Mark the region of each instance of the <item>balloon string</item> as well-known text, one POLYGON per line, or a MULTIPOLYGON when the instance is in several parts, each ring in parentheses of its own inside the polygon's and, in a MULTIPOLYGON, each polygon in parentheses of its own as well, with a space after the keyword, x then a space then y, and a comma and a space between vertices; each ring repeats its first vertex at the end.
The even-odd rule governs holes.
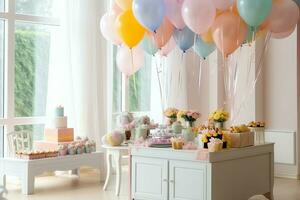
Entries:
POLYGON ((200 61, 199 65, 200 63, 199 70, 198 81, 199 95, 200 97, 201 90, 201 86, 202 74, 202 70, 204 59, 203 61, 200 57, 200 61))
POLYGON ((162 87, 160 75, 160 69, 159 71, 157 60, 156 60, 155 64, 156 62, 156 69, 157 77, 159 85, 160 97, 161 105, 161 109, 163 115, 164 109, 163 97, 162 92, 162 87))
MULTIPOLYGON (((133 74, 133 80, 134 92, 137 100, 138 96, 137 94, 136 79, 136 74, 137 73, 133 74)), ((134 71, 134 65, 133 56, 133 52, 132 48, 130 49, 131 59, 132 71, 134 71)))
POLYGON ((265 40, 262 52, 259 58, 258 66, 258 70, 255 76, 255 78, 249 91, 247 94, 245 94, 237 111, 236 117, 237 116, 240 114, 240 113, 242 109, 246 102, 246 98, 253 93, 254 89, 256 88, 256 84, 261 74, 263 66, 264 57, 268 49, 269 42, 271 37, 271 33, 269 32, 268 32, 265 40))

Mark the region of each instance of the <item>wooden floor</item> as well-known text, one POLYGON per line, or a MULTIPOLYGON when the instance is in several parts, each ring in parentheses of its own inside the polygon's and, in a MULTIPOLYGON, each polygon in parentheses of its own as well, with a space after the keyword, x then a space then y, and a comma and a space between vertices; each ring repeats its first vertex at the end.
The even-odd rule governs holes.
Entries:
MULTIPOLYGON (((65 175, 55 176, 48 176, 40 177, 36 178, 35 195, 24 196, 21 194, 20 185, 14 181, 13 183, 9 181, 8 184, 8 189, 9 193, 5 197, 6 199, 11 200, 82 200, 86 199, 93 200, 128 200, 128 177, 127 179, 128 174, 126 169, 123 169, 124 174, 122 182, 121 194, 118 198, 114 194, 114 181, 109 184, 108 191, 104 192, 102 189, 103 183, 99 183, 99 178, 100 174, 92 170, 85 170, 81 174, 80 180, 74 176, 65 175)), ((300 200, 300 180, 279 179, 275 179, 275 186, 274 190, 275 194, 275 200, 300 200)))

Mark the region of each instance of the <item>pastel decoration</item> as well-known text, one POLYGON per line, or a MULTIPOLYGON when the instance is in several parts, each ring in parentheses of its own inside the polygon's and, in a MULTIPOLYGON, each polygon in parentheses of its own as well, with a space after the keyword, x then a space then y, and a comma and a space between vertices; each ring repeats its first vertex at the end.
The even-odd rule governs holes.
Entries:
POLYGON ((176 46, 176 45, 175 41, 173 37, 171 37, 171 38, 167 44, 160 49, 159 53, 161 56, 165 56, 166 57, 176 46))
POLYGON ((113 44, 117 45, 121 44, 121 40, 117 33, 116 34, 115 26, 114 26, 117 16, 118 15, 114 12, 107 12, 109 13, 105 13, 101 19, 100 24, 100 29, 102 34, 105 39, 113 43, 113 44))
POLYGON ((64 107, 62 106, 57 106, 55 109, 55 116, 59 117, 63 117, 64 115, 64 107))
POLYGON ((234 0, 212 0, 212 1, 216 8, 222 11, 226 10, 227 9, 234 4, 234 0))
POLYGON ((295 30, 296 26, 294 27, 290 30, 285 32, 279 33, 272 33, 271 36, 273 38, 280 39, 285 38, 291 35, 295 30))
POLYGON ((243 20, 238 16, 234 14, 229 11, 228 11, 217 17, 211 29, 212 31, 213 37, 215 44, 224 56, 227 56, 235 51, 245 40, 247 36, 247 26, 243 20))
POLYGON ((154 56, 158 50, 158 48, 157 47, 149 37, 150 36, 145 35, 144 39, 142 40, 140 44, 144 51, 150 55, 153 55, 154 56))
POLYGON ((213 23, 215 19, 216 14, 216 10, 212 0, 185 0, 182 7, 182 16, 185 23, 191 30, 198 34, 201 34, 207 32, 210 27, 213 23))
POLYGON ((134 48, 130 49, 128 47, 124 46, 120 47, 119 48, 116 57, 116 62, 119 69, 119 70, 127 76, 131 76, 132 75, 136 72, 143 66, 144 62, 144 54, 142 49, 138 46, 134 48))
POLYGON ((194 46, 194 50, 198 55, 204 59, 206 59, 216 48, 215 44, 213 43, 207 43, 202 40, 200 36, 197 36, 194 46))
POLYGON ((298 22, 299 16, 299 8, 297 4, 293 1, 291 0, 277 0, 279 1, 274 2, 270 16, 268 18, 265 23, 266 23, 267 28, 273 33, 282 33, 287 32, 294 28, 298 22))
POLYGON ((112 146, 119 146, 123 143, 124 139, 125 139, 124 134, 123 134, 119 131, 113 131, 112 133, 108 134, 107 135, 107 139, 108 143, 112 146))
POLYGON ((142 25, 149 30, 154 32, 159 28, 163 21, 165 15, 165 11, 166 9, 164 0, 133 0, 133 2, 132 9, 135 17, 139 22, 142 25))
POLYGON ((255 29, 254 29, 249 26, 246 28, 248 29, 247 33, 247 37, 246 38, 245 43, 249 43, 253 42, 256 36, 256 32, 255 29))
POLYGON ((187 27, 185 27, 185 28, 181 30, 177 29, 176 28, 173 34, 173 37, 176 43, 180 49, 184 52, 185 52, 193 46, 195 37, 195 33, 192 31, 187 27))
POLYGON ((182 8, 182 3, 183 5, 184 0, 165 0, 166 8, 166 16, 177 29, 182 29, 186 26, 183 20, 181 12, 182 8))
POLYGON ((155 33, 153 32, 149 32, 147 33, 149 36, 153 41, 158 48, 163 48, 161 47, 165 46, 172 36, 174 30, 174 26, 171 23, 167 18, 164 18, 164 19, 161 26, 157 29, 155 33))
POLYGON ((131 9, 132 4, 132 0, 115 0, 116 3, 122 10, 126 11, 130 9, 131 9))
POLYGON ((211 30, 209 29, 208 31, 202 34, 201 35, 202 40, 207 43, 209 43, 213 42, 213 39, 211 30))
POLYGON ((115 15, 118 15, 122 13, 123 11, 118 5, 116 2, 112 5, 111 11, 115 13, 117 14, 115 15))
POLYGON ((118 34, 123 42, 130 48, 131 48, 137 45, 143 38, 145 33, 145 29, 141 26, 135 18, 132 12, 132 10, 128 10, 118 16, 115 23, 115 27, 117 31, 118 34))
POLYGON ((272 0, 237 0, 237 6, 239 14, 245 21, 247 24, 253 27, 256 27, 260 25, 267 17, 270 13, 272 8, 272 0))

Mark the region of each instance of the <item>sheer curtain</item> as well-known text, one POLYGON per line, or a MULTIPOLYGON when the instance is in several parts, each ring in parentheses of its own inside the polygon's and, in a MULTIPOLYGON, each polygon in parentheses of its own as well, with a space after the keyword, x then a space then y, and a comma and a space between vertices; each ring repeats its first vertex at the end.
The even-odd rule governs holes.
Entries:
POLYGON ((51 61, 49 75, 48 88, 47 115, 51 116, 56 105, 64 105, 66 114, 68 117, 68 127, 75 127, 75 136, 87 136, 99 142, 101 137, 106 131, 106 76, 106 42, 102 39, 99 29, 99 21, 106 9, 106 1, 92 0, 65 0, 59 2, 61 7, 61 31, 52 38, 51 57, 51 61))

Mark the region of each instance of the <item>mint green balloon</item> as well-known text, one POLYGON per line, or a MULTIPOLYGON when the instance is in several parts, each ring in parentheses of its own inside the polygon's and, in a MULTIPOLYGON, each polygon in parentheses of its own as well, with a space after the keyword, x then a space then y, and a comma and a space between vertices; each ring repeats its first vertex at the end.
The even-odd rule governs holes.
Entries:
POLYGON ((197 36, 195 43, 193 49, 194 47, 194 50, 198 55, 204 59, 206 59, 216 48, 215 44, 213 43, 207 43, 202 40, 200 36, 197 36))
POLYGON ((246 37, 245 43, 249 43, 253 41, 255 37, 256 31, 255 29, 250 26, 248 26, 247 39, 246 37))
POLYGON ((238 0, 237 3, 238 13, 239 11, 240 16, 244 19, 246 23, 252 27, 256 27, 260 25, 266 18, 270 13, 272 8, 272 0, 238 0))
POLYGON ((154 56, 158 50, 158 48, 156 46, 148 36, 144 36, 144 37, 140 44, 143 50, 150 55, 153 55, 154 56))

